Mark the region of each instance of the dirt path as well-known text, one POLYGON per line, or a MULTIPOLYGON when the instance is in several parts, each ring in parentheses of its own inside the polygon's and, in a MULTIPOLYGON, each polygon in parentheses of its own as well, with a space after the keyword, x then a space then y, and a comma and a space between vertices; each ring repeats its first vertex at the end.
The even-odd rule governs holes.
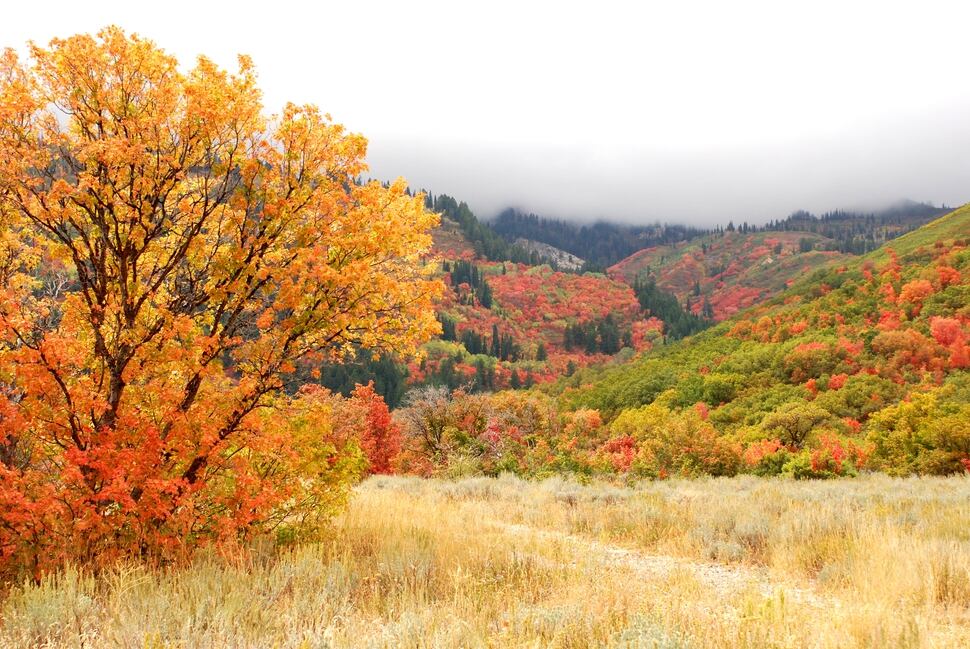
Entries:
MULTIPOLYGON (((721 564, 668 555, 648 553, 579 535, 518 524, 494 522, 494 526, 508 534, 556 542, 569 546, 578 553, 610 565, 623 566, 645 579, 661 579, 682 571, 692 574, 699 582, 713 590, 727 603, 752 587, 766 598, 783 597, 787 601, 822 610, 852 608, 858 604, 816 590, 812 583, 798 584, 771 579, 766 570, 753 567, 721 564)), ((965 620, 935 617, 925 621, 924 633, 929 647, 962 646, 957 639, 964 637, 965 620)))
POLYGON ((541 529, 519 524, 495 523, 504 531, 515 535, 530 536, 557 541, 583 551, 585 556, 596 557, 606 563, 627 567, 646 577, 665 577, 677 571, 688 571, 699 581, 725 597, 735 595, 752 586, 767 598, 782 594, 786 598, 808 605, 824 608, 839 604, 834 598, 822 595, 810 588, 770 580, 765 570, 743 566, 732 566, 660 554, 651 554, 563 532, 541 529))

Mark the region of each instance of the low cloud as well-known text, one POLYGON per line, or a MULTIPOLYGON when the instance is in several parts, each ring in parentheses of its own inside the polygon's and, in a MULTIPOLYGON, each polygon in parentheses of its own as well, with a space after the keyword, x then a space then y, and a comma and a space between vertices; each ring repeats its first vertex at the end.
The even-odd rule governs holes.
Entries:
POLYGON ((763 143, 757 147, 658 151, 619 142, 555 147, 525 143, 492 145, 471 141, 371 137, 370 161, 373 175, 383 178, 406 176, 414 187, 452 195, 469 203, 478 215, 488 218, 508 206, 566 219, 587 221, 601 218, 632 223, 660 221, 709 225, 735 220, 759 224, 803 208, 817 213, 839 208, 876 208, 906 198, 955 206, 970 200, 970 106, 904 119, 874 122, 854 130, 811 139, 794 136, 783 142, 763 143))

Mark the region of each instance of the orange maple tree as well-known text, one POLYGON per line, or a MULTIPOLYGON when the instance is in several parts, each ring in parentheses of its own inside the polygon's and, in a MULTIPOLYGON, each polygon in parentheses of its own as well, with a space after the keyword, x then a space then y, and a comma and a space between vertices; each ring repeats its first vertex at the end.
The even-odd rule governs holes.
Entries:
POLYGON ((236 539, 300 518, 299 510, 320 503, 313 495, 337 489, 351 471, 352 441, 330 435, 320 391, 306 390, 289 397, 282 387, 298 363, 337 359, 360 347, 409 353, 438 328, 430 305, 441 290, 422 263, 436 219, 400 180, 388 186, 360 182, 367 142, 310 106, 286 105, 279 116, 265 117, 252 61, 240 56, 238 72, 229 73, 202 56, 189 72, 152 42, 109 27, 100 33, 53 40, 47 48, 33 45, 28 63, 9 50, 0 55, 0 533, 0 573, 38 571, 67 559, 100 559, 123 554, 168 555, 204 542, 236 539))

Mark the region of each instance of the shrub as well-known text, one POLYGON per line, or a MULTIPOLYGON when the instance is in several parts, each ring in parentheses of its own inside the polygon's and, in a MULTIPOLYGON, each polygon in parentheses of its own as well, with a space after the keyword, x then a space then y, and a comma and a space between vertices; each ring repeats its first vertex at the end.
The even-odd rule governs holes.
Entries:
POLYGON ((873 465, 891 475, 924 474, 944 475, 964 472, 964 460, 970 457, 970 404, 945 401, 945 389, 914 394, 909 401, 890 406, 871 416, 868 439, 873 445, 873 465))
POLYGON ((720 436, 717 430, 693 409, 680 412, 669 411, 662 424, 642 430, 637 438, 638 452, 630 468, 634 473, 645 476, 655 477, 711 475, 720 476, 736 475, 741 465, 741 450, 739 445, 720 436))
POLYGON ((786 446, 796 449, 802 448, 813 432, 832 419, 831 413, 811 403, 794 402, 785 405, 766 416, 761 423, 761 428, 764 433, 765 437, 778 439, 786 446))

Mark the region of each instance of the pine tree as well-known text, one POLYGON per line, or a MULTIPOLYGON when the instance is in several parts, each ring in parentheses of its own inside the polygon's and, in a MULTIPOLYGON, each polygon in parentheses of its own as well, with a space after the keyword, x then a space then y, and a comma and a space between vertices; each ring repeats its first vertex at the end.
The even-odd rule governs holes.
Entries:
POLYGON ((540 342, 537 347, 536 354, 536 361, 546 361, 548 357, 546 348, 544 343, 540 342))
POLYGON ((705 297, 702 308, 702 315, 705 319, 710 320, 714 320, 714 312, 711 303, 707 297, 705 297))

